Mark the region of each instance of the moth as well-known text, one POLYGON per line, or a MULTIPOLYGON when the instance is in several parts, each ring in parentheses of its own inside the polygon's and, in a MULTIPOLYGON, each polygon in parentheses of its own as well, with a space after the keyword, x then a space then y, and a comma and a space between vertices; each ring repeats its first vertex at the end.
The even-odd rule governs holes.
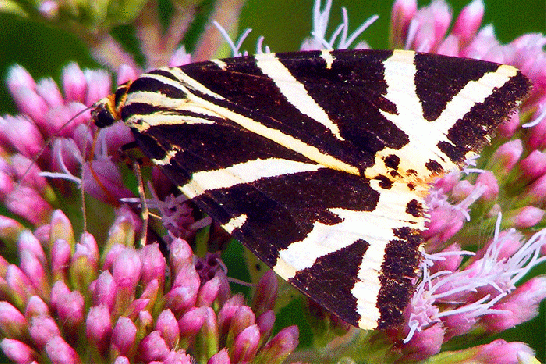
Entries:
POLYGON ((324 50, 292 53, 269 53, 210 61, 153 70, 122 86, 112 95, 98 103, 93 113, 96 126, 104 127, 121 120, 130 127, 142 152, 159 166, 178 188, 279 275, 336 316, 353 325, 365 329, 385 328, 399 323, 413 290, 412 280, 416 277, 427 214, 424 200, 431 180, 457 167, 489 141, 491 134, 525 96, 531 83, 514 67, 475 60, 417 53, 405 50, 324 50))

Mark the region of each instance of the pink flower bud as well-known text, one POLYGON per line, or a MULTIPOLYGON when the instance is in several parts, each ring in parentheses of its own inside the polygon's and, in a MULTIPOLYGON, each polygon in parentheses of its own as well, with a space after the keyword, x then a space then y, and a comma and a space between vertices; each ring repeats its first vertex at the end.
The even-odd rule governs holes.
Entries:
POLYGON ((0 118, 0 130, 1 138, 6 140, 11 145, 20 153, 26 157, 32 158, 38 154, 42 149, 44 145, 44 140, 37 126, 28 118, 24 116, 18 116, 14 117, 10 116, 5 116, 0 118))
POLYGON ((64 104, 63 96, 62 95, 54 80, 50 78, 43 78, 37 83, 36 88, 37 94, 45 100, 49 107, 56 107, 64 104))
POLYGON ((89 70, 85 70, 84 73, 87 83, 87 90, 85 104, 86 106, 90 106, 97 101, 109 95, 111 88, 111 79, 109 73, 105 71, 99 70, 95 71, 89 70))
POLYGON ((193 263, 192 261, 193 253, 191 248, 185 240, 181 239, 174 239, 170 246, 172 270, 176 273, 182 268, 193 263))
POLYGON ((495 333, 504 331, 521 323, 532 319, 538 315, 538 307, 541 302, 546 296, 546 278, 542 277, 535 277, 526 282, 507 296, 503 298, 491 308, 497 310, 503 310, 508 312, 495 314, 491 314, 483 317, 481 321, 487 331, 495 333))
POLYGON ((14 243, 19 239, 20 234, 24 229, 23 225, 15 220, 4 216, 0 216, 0 238, 6 241, 7 244, 14 243))
POLYGON ((27 305, 25 309, 25 316, 28 321, 33 317, 42 315, 46 315, 46 316, 50 314, 48 305, 38 296, 32 296, 29 300, 27 305))
POLYGON ((216 277, 206 282, 201 288, 199 292, 196 304, 198 306, 211 306, 216 298, 217 298, 220 286, 220 280, 216 277))
MULTIPOLYGON (((442 271, 449 271, 453 272, 457 270, 461 263, 463 259, 463 254, 446 254, 442 260, 435 260, 434 265, 430 268, 430 272, 434 273, 442 271)), ((441 253, 456 253, 461 251, 461 246, 457 243, 453 243, 442 251, 441 253)))
POLYGON ((125 187, 120 173, 116 165, 110 159, 102 159, 98 160, 94 160, 89 163, 85 163, 82 167, 82 182, 84 189, 94 197, 102 201, 116 205, 120 199, 132 197, 133 196, 132 192, 125 187))
POLYGON ((170 59, 168 64, 172 67, 184 65, 191 63, 191 53, 186 52, 184 46, 180 46, 179 48, 175 50, 170 59))
POLYGON ((54 242, 58 239, 65 239, 69 243, 71 247, 74 247, 75 242, 74 237, 74 233, 70 221, 66 215, 60 210, 55 210, 51 216, 50 227, 51 227, 49 240, 54 242))
POLYGON ((224 305, 223 305, 218 314, 219 329, 221 336, 225 336, 230 328, 233 317, 237 311, 239 307, 244 304, 244 298, 240 295, 236 295, 228 299, 224 305))
POLYGON ((74 333, 84 321, 84 315, 85 303, 82 294, 78 291, 73 291, 64 296, 60 297, 59 298, 56 303, 56 310, 64 329, 65 334, 74 333))
POLYGON ((8 209, 15 214, 24 218, 33 224, 38 225, 46 223, 49 219, 49 217, 52 211, 51 206, 40 196, 36 190, 25 186, 19 186, 19 188, 14 189, 7 197, 5 202, 8 209))
POLYGON ((507 342, 501 338, 490 343, 473 348, 475 351, 475 355, 468 359, 473 362, 488 364, 501 364, 518 363, 518 355, 525 354, 532 355, 533 353, 532 349, 525 344, 520 342, 507 342))
POLYGON ((461 200, 465 199, 467 197, 475 190, 476 186, 471 184, 472 183, 467 180, 462 180, 455 184, 452 190, 452 197, 460 201, 461 200))
POLYGON ((546 173, 546 154, 538 150, 533 150, 529 155, 520 162, 519 166, 525 176, 532 180, 534 180, 540 177, 546 173))
POLYGON ((141 310, 138 314, 137 322, 140 330, 144 330, 148 331, 149 328, 151 328, 154 320, 150 312, 145 310, 141 310))
POLYGON ((464 216, 459 211, 455 211, 453 208, 447 207, 440 207, 433 209, 429 212, 430 216, 430 220, 426 224, 427 230, 423 231, 423 236, 427 239, 432 239, 436 241, 442 242, 446 241, 458 232, 464 224, 464 216))
POLYGON ((77 63, 73 62, 63 68, 62 73, 62 80, 63 88, 67 102, 76 102, 83 103, 85 102, 86 90, 87 86, 85 76, 80 68, 77 63))
MULTIPOLYGON (((150 299, 144 299, 138 298, 140 299, 135 299, 131 301, 126 309, 122 310, 128 317, 133 318, 137 317, 138 315, 149 314, 146 310, 150 307, 149 302, 150 304, 150 299)), ((153 322, 150 315, 150 320, 146 316, 146 321, 153 322)))
POLYGON ((256 291, 253 302, 253 310, 257 316, 266 311, 273 310, 277 296, 278 283, 276 274, 270 270, 265 273, 261 278, 257 286, 256 291))
POLYGON ((51 251, 51 269, 53 281, 65 281, 68 268, 71 257, 71 248, 69 244, 66 240, 62 239, 57 239, 53 244, 51 251))
POLYGON ((155 330, 160 333, 161 337, 163 337, 167 345, 171 348, 175 348, 180 338, 180 332, 177 320, 171 311, 167 309, 161 312, 157 318, 155 326, 155 330))
POLYGON ((489 171, 484 172, 479 174, 476 180, 476 186, 480 186, 480 185, 485 187, 485 191, 482 193, 481 198, 486 201, 491 201, 496 199, 499 193, 499 186, 497 182, 497 179, 493 173, 489 171))
POLYGON ((86 322, 86 336, 90 343, 94 344, 100 353, 104 353, 107 348, 112 330, 112 326, 109 309, 103 305, 91 307, 88 312, 86 322))
POLYGON ((251 325, 239 333, 235 339, 233 347, 233 352, 232 356, 234 362, 251 362, 256 354, 260 340, 260 332, 257 325, 251 325))
POLYGON ((14 189, 17 186, 11 176, 6 173, 2 172, 0 172, 0 199, 4 200, 14 189))
POLYGON ((25 251, 30 253, 34 255, 42 264, 46 263, 46 259, 45 254, 41 245, 37 238, 30 231, 26 230, 21 233, 17 242, 18 253, 21 254, 25 251))
POLYGON ((142 298, 149 299, 152 304, 153 304, 158 297, 160 291, 163 287, 161 284, 161 287, 157 279, 153 279, 146 285, 144 290, 142 293, 140 298, 142 298))
POLYGON ((87 289, 92 281, 96 278, 98 271, 98 256, 84 245, 80 244, 76 244, 75 251, 71 259, 70 266, 69 265, 70 279, 74 288, 83 291, 87 289))
POLYGON ((159 249, 159 246, 156 242, 155 244, 147 245, 143 247, 140 251, 142 262, 142 281, 145 285, 153 279, 157 279, 162 284, 165 278, 166 264, 165 258, 159 249))
POLYGON ((230 358, 227 349, 223 349, 217 353, 210 358, 207 363, 208 364, 230 364, 230 358))
POLYGON ((17 180, 21 183, 28 187, 34 188, 39 194, 47 195, 49 187, 45 177, 41 176, 42 171, 37 166, 36 162, 26 157, 21 154, 16 154, 11 157, 11 161, 17 180))
POLYGON ((208 312, 206 306, 201 307, 194 307, 189 310, 179 319, 178 323, 180 331, 181 336, 187 340, 194 337, 199 331, 204 323, 207 313, 208 312))
POLYGON ((445 334, 443 338, 444 341, 447 341, 456 336, 460 336, 465 334, 471 331, 476 323, 476 318, 471 315, 472 311, 465 311, 465 306, 461 306, 460 311, 463 313, 448 315, 442 318, 442 321, 444 325, 444 330, 445 334))
POLYGON ((55 336, 48 341, 45 348, 46 355, 53 364, 77 364, 81 363, 80 359, 74 349, 69 345, 59 336, 55 336))
POLYGON ((166 295, 167 305, 175 312, 180 312, 186 310, 192 306, 194 306, 196 302, 200 283, 198 275, 192 264, 185 269, 180 270, 175 278, 173 285, 173 289, 166 295))
POLYGON ((46 116, 49 109, 47 102, 32 89, 23 87, 15 90, 12 96, 17 105, 18 109, 26 116, 30 119, 40 128, 47 130, 47 124, 45 116, 46 116))
POLYGON ((44 297, 49 296, 49 282, 47 277, 43 266, 39 259, 33 254, 30 252, 24 251, 20 254, 20 258, 21 262, 20 265, 22 270, 29 279, 37 295, 44 297))
POLYGON ((452 16, 451 10, 445 2, 440 0, 435 0, 427 7, 418 10, 413 20, 418 23, 418 31, 415 35, 414 49, 421 51, 429 51, 435 49, 445 36, 446 32, 450 25, 452 16))
MULTIPOLYGON (((141 70, 137 69, 126 64, 121 64, 119 68, 118 67, 117 78, 117 84, 120 85, 126 83, 126 82, 135 80, 142 72, 141 70)), ((172 65, 174 66, 178 66, 182 64, 176 64, 178 65, 172 65)))
POLYGON ((460 48, 459 44, 459 40, 456 36, 452 35, 450 35, 444 39, 439 45, 437 49, 436 53, 447 56, 455 57, 459 55, 460 48))
POLYGON ((475 34, 478 30, 481 24, 484 12, 484 5, 482 0, 474 0, 469 4, 465 7, 462 10, 457 18, 452 30, 453 34, 457 35, 461 40, 464 43, 468 42, 475 34))
POLYGON ((509 139, 513 137, 521 122, 520 116, 518 112, 515 112, 510 115, 507 120, 501 123, 497 129, 497 135, 506 138, 504 139, 509 139))
POLYGON ((163 362, 163 364, 192 364, 196 361, 193 358, 182 349, 178 350, 169 352, 169 353, 163 362))
POLYGON ((164 360, 167 356, 169 352, 167 345, 162 337, 158 331, 153 331, 149 334, 140 342, 138 351, 141 359, 146 362, 154 360, 164 360))
POLYGON ((34 80, 30 74, 25 68, 17 64, 10 67, 7 77, 6 81, 8 88, 13 95, 18 89, 23 88, 27 88, 33 90, 36 88, 36 84, 34 80))
POLYGON ((410 361, 417 361, 425 359, 439 352, 443 342, 444 334, 444 330, 441 324, 435 324, 421 331, 416 331, 411 340, 403 347, 404 355, 404 359, 410 361))
POLYGON ((115 123, 108 127, 99 130, 98 142, 102 143, 106 146, 107 150, 102 152, 110 155, 117 156, 124 145, 133 142, 134 138, 130 128, 120 121, 115 123))
POLYGON ((130 364, 130 362, 128 358, 124 356, 119 356, 115 359, 114 364, 130 364))
POLYGON ((37 316, 30 319, 29 332, 32 339, 37 348, 41 350, 51 338, 55 337, 60 335, 60 331, 55 321, 49 316, 37 316))
POLYGON ((118 320, 115 325, 112 332, 112 344, 117 350, 120 355, 126 355, 130 353, 135 343, 136 336, 137 332, 137 328, 133 322, 133 321, 126 317, 121 316, 118 320))
POLYGON ((19 364, 26 363, 30 363, 33 361, 38 360, 38 355, 34 350, 24 343, 20 341, 11 339, 3 339, 0 343, 0 347, 5 355, 12 361, 19 364))
POLYGON ((11 299, 15 301, 19 306, 24 306, 28 300, 31 296, 36 294, 35 289, 33 289, 31 282, 25 274, 15 265, 10 264, 7 268, 5 280, 11 292, 11 299))
POLYGON ((531 128, 529 132, 529 137, 527 141, 528 146, 530 150, 543 150, 546 145, 546 118, 540 122, 536 125, 531 128))
POLYGON ((140 278, 142 265, 139 255, 133 248, 125 248, 118 256, 113 265, 113 273, 112 275, 119 289, 127 290, 133 292, 140 278))
MULTIPOLYGON (((84 105, 77 103, 71 103, 67 105, 61 105, 54 108, 50 109, 46 115, 46 120, 47 124, 46 135, 69 138, 73 138, 77 145, 81 148, 82 144, 81 135, 76 134, 75 130, 77 130, 80 125, 87 122, 90 118, 90 114, 89 110, 86 110, 84 105)), ((81 152, 84 149, 80 149, 81 152)))
POLYGON ((293 325, 283 329, 272 339, 269 341, 261 351, 260 358, 268 358, 263 362, 283 362, 286 357, 294 350, 295 350, 298 344, 298 340, 299 332, 297 326, 293 325))
POLYGON ((244 305, 239 307, 233 316, 228 334, 228 340, 233 339, 241 332, 246 328, 250 326, 255 324, 255 316, 250 307, 244 305))
POLYGON ((520 139, 517 139, 506 142, 497 149, 492 157, 492 160, 502 167, 504 172, 507 173, 514 167, 520 158, 523 151, 523 147, 522 143, 520 139))
POLYGON ((544 174, 533 182, 529 187, 528 192, 528 197, 536 201, 537 202, 542 202, 546 200, 546 174, 544 174))
POLYGON ((494 48, 499 47, 499 43, 496 38, 494 28, 490 25, 489 25, 482 28, 471 41, 469 45, 464 49, 462 50, 461 55, 462 56, 480 59, 484 59, 487 52, 494 48))
POLYGON ((23 315, 19 310, 9 303, 4 301, 0 301, 0 331, 4 337, 16 339, 21 339, 25 337, 25 333, 28 325, 27 321, 23 315))
POLYGON ((396 0, 393 5, 391 16, 391 44, 396 48, 402 48, 405 46, 407 35, 407 30, 410 23, 417 10, 417 2, 414 0, 396 0))
POLYGON ((203 342, 207 347, 203 349, 207 352, 214 351, 218 350, 218 328, 216 315, 214 311, 211 307, 205 307, 207 314, 205 315, 205 319, 202 328, 203 342))
POLYGON ((63 281, 57 280, 54 284, 51 291, 50 306, 55 310, 58 304, 61 304, 66 296, 70 293, 70 291, 67 285, 63 281))
POLYGON ((533 226, 539 223, 543 218, 545 214, 545 211, 533 206, 526 206, 521 208, 514 212, 514 216, 510 220, 511 224, 518 228, 528 228, 533 226))
POLYGON ((269 336, 273 328, 276 319, 275 314, 273 310, 268 310, 270 311, 267 311, 262 314, 257 318, 256 323, 258 326, 261 336, 261 337, 266 338, 269 336))
POLYGON ((78 247, 78 245, 80 245, 86 249, 85 252, 86 255, 91 262, 97 262, 99 259, 99 249, 95 239, 93 235, 87 232, 85 232, 81 234, 80 243, 76 245, 76 251, 78 247))

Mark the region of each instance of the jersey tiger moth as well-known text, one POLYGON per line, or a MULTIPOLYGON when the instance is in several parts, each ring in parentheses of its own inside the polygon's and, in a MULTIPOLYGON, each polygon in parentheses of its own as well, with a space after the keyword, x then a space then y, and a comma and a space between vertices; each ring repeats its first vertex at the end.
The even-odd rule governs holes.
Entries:
POLYGON ((492 132, 510 113, 531 87, 529 81, 515 68, 490 62, 397 50, 337 50, 255 55, 196 63, 150 71, 132 82, 119 87, 115 94, 98 102, 93 114, 96 125, 102 128, 120 120, 130 127, 140 148, 190 198, 277 273, 315 301, 348 323, 364 329, 382 328, 401 323, 403 310, 413 291, 412 281, 416 276, 426 219, 424 201, 430 180, 457 167, 489 141, 492 132))

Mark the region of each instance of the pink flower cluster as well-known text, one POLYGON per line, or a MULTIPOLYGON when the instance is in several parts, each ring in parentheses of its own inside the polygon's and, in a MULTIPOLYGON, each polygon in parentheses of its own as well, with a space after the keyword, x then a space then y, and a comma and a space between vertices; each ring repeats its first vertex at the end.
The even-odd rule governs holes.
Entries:
POLYGON ((226 276, 214 258, 198 262, 185 240, 176 239, 171 243, 168 261, 160 251, 157 244, 148 245, 140 249, 134 249, 134 216, 125 209, 121 209, 104 248, 100 249, 92 235, 84 233, 79 242, 75 242, 71 224, 62 212, 55 210, 50 224, 40 226, 34 234, 13 220, 2 216, 0 234, 3 240, 16 244, 21 264, 10 264, 4 258, 0 258, 0 332, 4 338, 0 345, 5 354, 16 363, 47 362, 58 363, 104 362, 123 363, 137 362, 156 363, 192 363, 196 360, 212 363, 250 362, 255 359, 270 363, 281 363, 298 344, 298 330, 295 326, 287 327, 271 338, 275 316, 272 310, 276 299, 277 279, 273 272, 266 273, 256 288, 255 298, 252 307, 246 305, 242 295, 231 295, 226 276), (208 271, 208 280, 201 279, 200 271, 208 271))

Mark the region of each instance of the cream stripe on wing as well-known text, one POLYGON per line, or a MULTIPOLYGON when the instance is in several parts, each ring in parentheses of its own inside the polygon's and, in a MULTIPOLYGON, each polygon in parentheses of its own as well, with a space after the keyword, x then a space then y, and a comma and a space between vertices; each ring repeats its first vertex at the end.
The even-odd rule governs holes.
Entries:
POLYGON ((240 184, 251 183, 263 178, 267 178, 305 172, 313 172, 319 170, 322 166, 315 164, 310 164, 289 160, 274 158, 268 159, 260 159, 252 160, 217 170, 196 172, 192 174, 191 180, 185 185, 180 188, 184 191, 189 191, 191 198, 198 196, 208 190, 225 189, 240 184))
POLYGON ((327 114, 306 91, 304 85, 295 78, 290 72, 281 62, 274 53, 262 53, 255 56, 257 66, 261 69, 263 73, 269 76, 289 102, 293 105, 303 114, 307 115, 328 128, 335 137, 340 140, 345 140, 341 137, 339 127, 331 120, 327 114))

